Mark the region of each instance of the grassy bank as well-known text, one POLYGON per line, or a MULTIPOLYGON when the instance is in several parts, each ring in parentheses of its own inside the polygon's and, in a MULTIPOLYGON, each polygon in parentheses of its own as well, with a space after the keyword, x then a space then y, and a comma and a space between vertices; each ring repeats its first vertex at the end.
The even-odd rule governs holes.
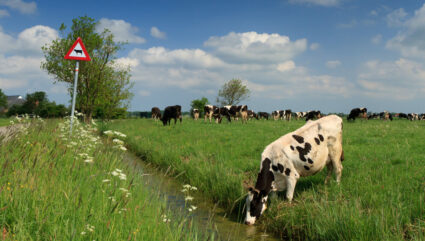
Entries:
POLYGON ((165 201, 159 198, 160 193, 152 193, 144 186, 139 173, 135 173, 122 162, 123 151, 119 141, 111 139, 120 137, 114 133, 105 143, 94 134, 96 130, 91 127, 75 126, 74 137, 69 139, 68 126, 58 121, 34 121, 28 129, 22 129, 16 137, 0 145, 0 229, 2 238, 8 240, 195 240, 208 238, 196 232, 190 221, 175 215, 167 209, 165 201))
MULTIPOLYGON (((423 171, 425 156, 423 149, 425 134, 425 122, 413 122, 401 120, 390 122, 371 120, 344 124, 344 146, 345 157, 341 186, 332 181, 327 187, 323 184, 325 171, 314 176, 300 179, 296 188, 294 200, 291 205, 286 202, 282 195, 272 198, 270 207, 261 219, 261 224, 278 233, 284 238, 303 240, 388 240, 425 239, 425 175, 423 171)), ((245 179, 254 182, 260 165, 260 156, 264 147, 279 137, 304 125, 303 121, 282 122, 268 121, 253 121, 246 125, 237 123, 217 125, 185 120, 182 125, 167 127, 149 120, 123 120, 109 123, 107 127, 128 134, 127 142, 129 148, 147 161, 154 163, 178 178, 182 182, 187 182, 198 187, 205 195, 242 217, 243 196, 246 192, 241 185, 245 179)))

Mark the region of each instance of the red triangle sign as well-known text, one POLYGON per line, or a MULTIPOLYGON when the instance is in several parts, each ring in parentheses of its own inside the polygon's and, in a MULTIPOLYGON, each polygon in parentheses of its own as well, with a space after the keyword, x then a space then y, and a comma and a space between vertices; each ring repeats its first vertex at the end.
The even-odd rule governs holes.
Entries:
POLYGON ((80 37, 78 37, 64 58, 67 59, 73 60, 90 61, 91 59, 80 37))

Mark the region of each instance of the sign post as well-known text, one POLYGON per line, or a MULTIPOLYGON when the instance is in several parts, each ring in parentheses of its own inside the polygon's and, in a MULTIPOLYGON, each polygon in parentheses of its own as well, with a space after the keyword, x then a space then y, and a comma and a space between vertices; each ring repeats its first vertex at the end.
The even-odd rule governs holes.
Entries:
POLYGON ((73 60, 77 60, 76 63, 74 82, 73 96, 72 105, 70 124, 70 135, 72 135, 72 129, 74 116, 75 106, 77 91, 78 76, 79 68, 79 61, 90 61, 91 59, 80 37, 78 37, 64 58, 66 59, 73 60))

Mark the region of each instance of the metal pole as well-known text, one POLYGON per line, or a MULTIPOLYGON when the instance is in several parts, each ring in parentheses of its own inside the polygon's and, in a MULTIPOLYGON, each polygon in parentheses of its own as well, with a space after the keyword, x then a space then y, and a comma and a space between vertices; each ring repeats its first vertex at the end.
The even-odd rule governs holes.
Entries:
POLYGON ((77 91, 78 74, 79 68, 79 61, 76 61, 75 75, 74 82, 74 89, 73 93, 72 108, 71 112, 70 129, 70 137, 72 134, 72 130, 74 114, 75 106, 77 91))

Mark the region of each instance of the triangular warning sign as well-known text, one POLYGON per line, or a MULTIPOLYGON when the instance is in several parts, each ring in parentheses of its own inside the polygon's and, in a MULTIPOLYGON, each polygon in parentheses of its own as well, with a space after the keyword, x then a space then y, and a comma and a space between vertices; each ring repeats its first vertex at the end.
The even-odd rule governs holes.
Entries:
POLYGON ((77 60, 86 61, 90 61, 91 59, 80 37, 78 37, 64 58, 66 59, 77 60))

